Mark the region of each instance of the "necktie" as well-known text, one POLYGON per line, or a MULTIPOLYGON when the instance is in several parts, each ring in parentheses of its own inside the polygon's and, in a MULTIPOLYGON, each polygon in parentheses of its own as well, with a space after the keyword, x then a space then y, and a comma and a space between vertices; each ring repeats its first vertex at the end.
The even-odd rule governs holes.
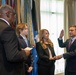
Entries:
POLYGON ((69 42, 69 49, 72 43, 72 38, 69 42))

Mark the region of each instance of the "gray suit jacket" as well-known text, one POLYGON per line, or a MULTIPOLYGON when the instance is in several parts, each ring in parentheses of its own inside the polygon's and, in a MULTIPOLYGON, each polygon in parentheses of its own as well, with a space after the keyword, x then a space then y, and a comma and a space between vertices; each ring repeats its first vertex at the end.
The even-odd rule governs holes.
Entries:
POLYGON ((7 23, 0 19, 0 75, 22 75, 23 69, 23 61, 26 60, 26 56, 27 57, 24 51, 21 51, 17 37, 14 29, 12 28, 10 27, 12 26, 8 26, 7 23))

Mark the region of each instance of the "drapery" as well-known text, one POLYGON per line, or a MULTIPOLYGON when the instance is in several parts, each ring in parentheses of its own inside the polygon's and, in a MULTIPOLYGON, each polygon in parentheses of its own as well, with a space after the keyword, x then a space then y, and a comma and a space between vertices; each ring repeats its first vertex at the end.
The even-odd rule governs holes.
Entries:
MULTIPOLYGON (((38 32, 40 28, 40 7, 39 3, 40 5, 40 0, 0 0, 0 5, 3 5, 7 4, 11 6, 15 9, 16 13, 16 23, 15 24, 17 25, 19 23, 27 23, 29 32, 28 38, 30 41, 31 46, 32 46, 36 43, 35 39, 34 39, 38 32), (35 6, 35 7, 32 6, 36 5, 35 6), (36 34, 35 32, 36 30, 36 34), (36 14, 33 14, 34 13, 36 14)), ((30 74, 33 75, 37 75, 37 63, 36 65, 37 61, 38 57, 37 58, 37 53, 35 47, 34 47, 32 51, 33 52, 34 60, 34 68, 32 73, 30 74)), ((13 28, 17 27, 14 25, 12 25, 13 28)))
POLYGON ((65 34, 64 39, 67 39, 69 36, 68 32, 69 30, 69 26, 76 24, 76 9, 75 11, 76 7, 76 0, 64 0, 64 24, 65 34))

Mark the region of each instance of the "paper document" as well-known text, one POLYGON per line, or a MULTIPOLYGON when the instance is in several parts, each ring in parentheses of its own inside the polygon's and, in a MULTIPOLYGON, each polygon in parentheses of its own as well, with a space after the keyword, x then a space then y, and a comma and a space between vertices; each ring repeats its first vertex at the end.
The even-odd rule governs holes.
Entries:
POLYGON ((32 48, 28 47, 27 47, 23 50, 32 50, 32 48))

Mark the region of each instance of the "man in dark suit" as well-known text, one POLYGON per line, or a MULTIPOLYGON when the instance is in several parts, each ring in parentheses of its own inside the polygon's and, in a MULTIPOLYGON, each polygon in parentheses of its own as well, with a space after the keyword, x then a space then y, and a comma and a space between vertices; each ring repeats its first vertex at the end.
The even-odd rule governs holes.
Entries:
POLYGON ((65 71, 65 75, 76 75, 76 25, 71 25, 73 26, 70 26, 69 30, 69 34, 71 38, 66 40, 67 41, 63 42, 62 38, 64 35, 64 31, 62 30, 60 34, 60 37, 58 39, 59 46, 62 48, 66 47, 67 52, 62 55, 59 55, 54 58, 59 59, 63 57, 65 59, 66 59, 65 71), (71 42, 71 40, 72 40, 72 41, 71 42))
POLYGON ((19 44, 15 31, 11 26, 12 22, 14 22, 15 17, 15 13, 13 9, 13 8, 8 5, 3 5, 5 6, 1 6, 0 9, 0 75, 24 75, 23 70, 23 61, 25 61, 27 57, 30 53, 30 51, 21 50, 19 44))

